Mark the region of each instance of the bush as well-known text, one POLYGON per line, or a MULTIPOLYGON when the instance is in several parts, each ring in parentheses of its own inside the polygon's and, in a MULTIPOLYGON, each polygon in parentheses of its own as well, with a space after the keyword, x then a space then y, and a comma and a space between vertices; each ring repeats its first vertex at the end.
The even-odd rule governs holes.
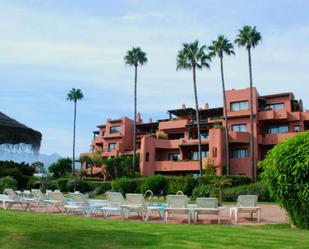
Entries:
POLYGON ((100 182, 100 184, 96 184, 92 186, 95 187, 94 190, 94 195, 99 195, 104 193, 110 190, 111 190, 112 186, 111 187, 111 182, 100 182))
POLYGON ((4 189, 8 188, 15 189, 13 190, 17 189, 17 181, 13 178, 9 176, 5 176, 7 177, 0 178, 0 192, 3 193, 4 189))
POLYGON ((248 194, 257 195, 259 201, 271 201, 270 195, 268 190, 265 185, 261 182, 257 182, 251 184, 234 187, 223 190, 223 199, 226 201, 237 201, 238 196, 240 195, 244 195, 248 194))
POLYGON ((150 190, 152 191, 154 195, 166 195, 167 191, 167 181, 165 177, 161 175, 153 175, 155 176, 151 176, 147 177, 144 183, 143 188, 143 192, 150 190))
POLYGON ((270 191, 271 196, 281 205, 285 208, 293 224, 302 228, 309 229, 309 148, 309 132, 305 132, 297 135, 276 145, 271 151, 269 151, 265 159, 259 163, 259 167, 261 167, 264 172, 262 172, 261 177, 270 191))
POLYGON ((197 186, 197 179, 194 178, 190 176, 185 176, 187 177, 168 177, 166 178, 168 182, 167 192, 170 194, 174 194, 178 192, 176 191, 181 191, 185 194, 189 196, 191 196, 194 188, 197 186))
MULTIPOLYGON (((241 175, 230 175, 228 176, 224 175, 220 177, 226 178, 231 180, 232 184, 232 186, 237 186, 251 183, 251 179, 249 177, 241 175)), ((208 175, 198 178, 199 185, 200 184, 210 184, 215 180, 213 179, 218 178, 217 176, 213 175, 208 175)))
POLYGON ((134 179, 132 179, 124 177, 123 178, 119 178, 113 181, 112 184, 112 189, 115 191, 123 193, 123 194, 128 193, 138 193, 140 192, 140 188, 137 183, 139 183, 134 179))
POLYGON ((61 178, 57 180, 57 188, 62 192, 68 192, 67 184, 70 179, 68 178, 61 178))
POLYGON ((204 184, 200 185, 199 185, 193 189, 192 197, 195 199, 201 197, 209 197, 213 189, 208 185, 204 184))

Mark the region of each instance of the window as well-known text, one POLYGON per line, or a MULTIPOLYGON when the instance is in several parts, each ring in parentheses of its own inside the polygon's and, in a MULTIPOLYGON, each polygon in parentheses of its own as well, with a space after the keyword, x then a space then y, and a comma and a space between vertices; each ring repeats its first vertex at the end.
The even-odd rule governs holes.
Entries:
POLYGON ((293 129, 295 133, 296 132, 300 132, 300 125, 294 125, 293 129))
POLYGON ((114 150, 115 148, 116 150, 116 143, 109 143, 108 146, 108 151, 110 152, 114 150))
POLYGON ((146 152, 146 154, 145 161, 148 162, 149 160, 149 152, 146 152))
POLYGON ((246 149, 234 149, 233 151, 232 149, 231 157, 234 158, 243 158, 248 157, 248 150, 246 149))
POLYGON ((288 132, 288 125, 286 124, 282 124, 284 125, 275 125, 268 127, 268 132, 269 134, 284 133, 288 132))
MULTIPOLYGON (((191 151, 191 160, 198 160, 199 158, 199 152, 197 151, 191 151)), ((202 151, 202 158, 208 157, 208 151, 202 151)))
POLYGON ((232 125, 232 131, 237 132, 243 132, 247 131, 246 126, 246 124, 240 124, 236 125, 232 125))
POLYGON ((179 161, 180 159, 180 154, 178 153, 172 153, 168 155, 169 160, 172 161, 179 161))
POLYGON ((203 140, 208 139, 209 133, 208 131, 200 131, 201 139, 203 140))
POLYGON ((184 133, 171 133, 173 134, 168 134, 168 139, 176 140, 179 139, 183 139, 184 137, 184 133))
POLYGON ((110 133, 112 134, 116 133, 120 133, 121 129, 121 127, 119 126, 113 126, 111 127, 110 128, 110 133))
POLYGON ((230 104, 230 107, 231 111, 235 111, 248 110, 248 101, 242 101, 238 102, 235 102, 230 104))
POLYGON ((266 104, 265 109, 266 110, 273 110, 280 109, 284 109, 284 103, 276 103, 272 104, 266 104))

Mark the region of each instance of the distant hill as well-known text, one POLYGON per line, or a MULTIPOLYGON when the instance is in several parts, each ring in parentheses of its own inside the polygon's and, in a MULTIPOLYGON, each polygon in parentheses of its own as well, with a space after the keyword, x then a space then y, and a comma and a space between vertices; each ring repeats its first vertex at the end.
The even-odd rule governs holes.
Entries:
POLYGON ((1 151, 0 149, 0 161, 11 160, 19 163, 21 162, 25 162, 30 164, 37 161, 43 162, 45 166, 45 168, 47 168, 53 163, 57 161, 57 160, 62 157, 59 154, 55 153, 49 155, 45 154, 37 154, 29 153, 1 151))

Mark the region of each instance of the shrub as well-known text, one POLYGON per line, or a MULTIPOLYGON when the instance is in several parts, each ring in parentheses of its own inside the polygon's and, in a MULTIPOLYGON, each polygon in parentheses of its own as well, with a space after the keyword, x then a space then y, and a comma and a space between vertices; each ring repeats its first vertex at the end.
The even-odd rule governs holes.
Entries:
POLYGON ((123 193, 123 194, 128 193, 139 193, 140 191, 140 189, 138 185, 136 180, 134 179, 132 179, 124 177, 123 178, 119 178, 113 181, 112 184, 112 189, 115 191, 123 193))
MULTIPOLYGON (((231 179, 232 186, 237 186, 241 185, 248 184, 252 181, 251 180, 249 177, 241 175, 232 175, 226 176, 224 175, 220 177, 231 179)), ((213 175, 208 175, 198 178, 199 185, 200 184, 211 184, 214 180, 214 179, 218 178, 217 176, 213 175)))
POLYGON ((111 187, 111 182, 100 182, 100 184, 96 184, 92 186, 95 187, 94 190, 94 195, 99 195, 105 193, 107 191, 111 190, 112 186, 111 187))
POLYGON ((68 192, 67 184, 70 179, 68 178, 61 178, 57 180, 57 188, 62 192, 68 192))
POLYGON ((7 177, 0 178, 0 192, 3 193, 4 189, 9 188, 13 189, 17 189, 17 181, 13 178, 9 176, 5 176, 7 177))
POLYGON ((153 175, 155 176, 151 176, 147 177, 144 183, 143 188, 143 192, 150 190, 155 194, 153 195, 165 195, 167 192, 167 181, 165 177, 161 175, 153 175))
POLYGON ((199 197, 209 197, 212 191, 212 189, 209 185, 203 184, 201 185, 199 185, 193 189, 192 197, 195 199, 199 197))
POLYGON ((285 208, 293 224, 302 228, 309 229, 309 204, 308 206, 309 198, 309 132, 305 132, 297 135, 276 145, 271 151, 269 151, 266 157, 259 165, 264 171, 261 175, 262 179, 270 191, 271 196, 281 205, 285 208))
POLYGON ((234 187, 223 190, 223 199, 226 201, 237 201, 238 196, 241 195, 250 194, 257 195, 259 201, 271 201, 271 200, 268 189, 266 187, 262 182, 257 182, 251 184, 239 186, 234 187))
POLYGON ((190 176, 185 176, 187 177, 168 177, 166 178, 168 182, 167 192, 170 194, 174 194, 178 192, 176 191, 181 191, 185 194, 189 196, 191 196, 194 188, 197 186, 197 179, 194 178, 190 176))

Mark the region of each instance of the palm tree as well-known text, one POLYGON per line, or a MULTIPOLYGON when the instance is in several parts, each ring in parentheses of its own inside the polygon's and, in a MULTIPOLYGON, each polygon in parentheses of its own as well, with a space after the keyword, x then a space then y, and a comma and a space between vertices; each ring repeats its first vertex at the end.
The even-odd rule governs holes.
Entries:
POLYGON ((215 177, 211 182, 216 189, 218 190, 219 194, 219 206, 222 206, 222 193, 224 188, 228 186, 231 186, 232 184, 232 183, 231 179, 224 177, 215 177))
POLYGON ((76 127, 76 111, 77 101, 83 99, 84 96, 83 95, 82 91, 79 89, 72 88, 68 94, 67 95, 67 100, 72 101, 74 101, 74 116, 73 133, 73 152, 72 169, 72 174, 75 175, 75 145, 76 127))
POLYGON ((220 59, 221 72, 222 88, 223 99, 224 109, 225 127, 226 153, 226 173, 228 176, 230 167, 229 162, 229 144, 228 127, 227 106, 226 102, 225 87, 224 75, 223 66, 223 56, 224 54, 229 55, 234 55, 234 49, 233 45, 227 38, 222 35, 219 35, 217 39, 217 40, 212 41, 212 45, 208 48, 210 52, 209 55, 212 57, 217 55, 220 59))
POLYGON ((134 122, 133 143, 133 169, 135 172, 136 168, 136 126, 137 106, 137 69, 139 65, 143 66, 147 61, 146 53, 142 51, 140 47, 133 47, 132 49, 127 51, 127 53, 124 58, 125 64, 127 65, 134 66, 135 71, 134 80, 134 122))
POLYGON ((240 47, 246 47, 248 54, 249 71, 250 85, 250 160, 251 174, 251 178, 254 182, 255 180, 254 149, 254 144, 253 123, 253 93, 252 88, 253 84, 252 77, 251 51, 251 48, 255 48, 259 43, 262 39, 261 34, 256 30, 256 26, 252 27, 253 26, 244 26, 239 32, 236 39, 235 38, 235 43, 240 47))
POLYGON ((200 175, 202 175, 202 159, 201 144, 200 127, 199 112, 197 92, 196 81, 196 69, 209 68, 209 63, 211 60, 209 56, 203 51, 207 48, 205 45, 199 46, 199 42, 197 40, 191 43, 183 43, 183 48, 178 52, 177 59, 177 70, 182 69, 192 69, 193 77, 193 83, 195 102, 196 115, 197 125, 198 145, 199 161, 200 175))

